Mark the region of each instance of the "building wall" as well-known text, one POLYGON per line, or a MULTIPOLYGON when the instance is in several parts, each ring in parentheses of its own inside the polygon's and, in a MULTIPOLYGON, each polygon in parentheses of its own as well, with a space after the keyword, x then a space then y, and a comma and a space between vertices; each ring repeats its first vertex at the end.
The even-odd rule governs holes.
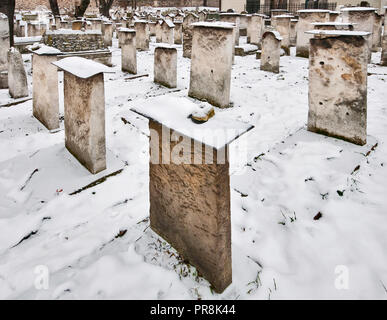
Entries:
POLYGON ((239 13, 245 10, 246 4, 246 0, 221 0, 221 11, 226 11, 229 9, 233 9, 234 11, 239 13))

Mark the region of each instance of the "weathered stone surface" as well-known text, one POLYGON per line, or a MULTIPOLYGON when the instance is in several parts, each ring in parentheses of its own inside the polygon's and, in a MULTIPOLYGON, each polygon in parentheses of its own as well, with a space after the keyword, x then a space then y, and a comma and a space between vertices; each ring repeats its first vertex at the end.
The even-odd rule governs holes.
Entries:
POLYGON ((103 22, 102 27, 103 40, 106 47, 111 46, 112 46, 113 30, 113 24, 111 23, 104 23, 103 22))
POLYGON ((272 26, 278 31, 282 38, 281 43, 281 47, 284 51, 286 55, 290 55, 290 21, 292 17, 292 16, 279 15, 272 18, 272 26))
MULTIPOLYGON (((212 284, 216 292, 222 292, 232 282, 230 205, 229 168, 228 158, 221 164, 194 164, 195 150, 193 146, 187 146, 191 151, 191 164, 162 164, 162 152, 170 153, 178 141, 169 137, 162 139, 162 125, 150 119, 149 128, 158 132, 158 137, 151 138, 150 145, 150 151, 159 148, 159 164, 150 163, 150 181, 149 185, 150 199, 150 227, 174 246, 182 257, 197 268, 200 273, 212 284), (165 141, 172 141, 168 145, 165 141)), ((213 159, 217 159, 217 151, 211 148, 206 151, 212 154, 213 159)), ((205 158, 203 154, 207 148, 201 148, 200 157, 205 158)))
POLYGON ((12 47, 8 52, 8 81, 9 93, 11 97, 16 99, 28 96, 28 91, 27 76, 25 71, 22 57, 19 51, 12 47))
POLYGON ((264 28, 264 19, 262 15, 254 14, 253 14, 248 22, 249 22, 247 28, 248 28, 247 32, 248 42, 252 44, 256 44, 256 45, 260 44, 262 35, 264 28))
POLYGON ((199 20, 199 19, 195 14, 189 13, 185 16, 183 24, 183 57, 187 58, 191 58, 192 44, 192 38, 193 28, 191 25, 192 23, 200 21, 199 20))
POLYGON ((229 107, 230 101, 231 67, 232 65, 232 54, 234 46, 233 39, 233 33, 235 28, 229 28, 202 26, 195 25, 193 32, 193 36, 190 79, 189 96, 202 100, 205 100, 214 105, 222 108, 229 107))
POLYGON ((165 46, 160 46, 155 48, 154 57, 154 80, 155 82, 170 88, 175 88, 177 85, 177 52, 176 48, 165 46))
POLYGON ((138 50, 147 51, 149 50, 149 38, 150 40, 149 31, 149 27, 146 21, 135 21, 134 25, 136 32, 136 47, 138 50))
POLYGON ((156 38, 156 43, 161 43, 162 41, 162 25, 161 27, 162 20, 159 20, 156 24, 155 28, 156 38))
POLYGON ((162 43, 166 43, 172 45, 173 45, 174 41, 174 24, 173 27, 170 27, 167 22, 164 21, 161 25, 162 29, 162 43))
POLYGON ((291 19, 290 26, 290 45, 292 46, 296 46, 297 32, 296 28, 298 21, 298 19, 291 19))
POLYGON ((305 33, 305 31, 312 30, 314 29, 312 23, 315 22, 325 22, 329 20, 329 10, 300 10, 299 13, 299 19, 297 25, 296 53, 296 56, 308 58, 309 56, 309 41, 313 36, 305 33))
MULTIPOLYGON (((1 13, 0 14, 0 72, 3 72, 8 70, 8 56, 7 58, 10 43, 9 40, 9 27, 8 20, 7 16, 1 13)), ((4 77, 6 76, 2 76, 3 80, 3 84, 4 88, 7 88, 7 82, 4 83, 4 77)))
POLYGON ((386 66, 387 66, 387 14, 386 12, 384 19, 384 29, 382 41, 382 48, 381 61, 381 65, 386 66))
POLYGON ((272 31, 266 31, 262 37, 262 42, 261 59, 260 70, 272 72, 279 73, 280 53, 281 46, 281 42, 272 31))
POLYGON ((182 44, 183 42, 183 33, 182 22, 174 22, 175 26, 174 31, 174 43, 177 44, 182 44))
POLYGON ((44 35, 43 40, 44 44, 54 47, 58 49, 63 52, 91 51, 100 50, 105 50, 106 46, 103 39, 102 35, 99 31, 94 32, 88 31, 90 32, 75 31, 71 32, 60 30, 54 31, 49 31, 44 35))
POLYGON ((311 39, 309 74, 309 101, 308 130, 343 139, 363 146, 366 142, 367 112, 367 72, 368 50, 367 42, 362 36, 331 36, 311 39))
POLYGON ((225 22, 234 23, 236 27, 235 30, 235 37, 234 42, 235 40, 235 46, 239 46, 240 28, 240 14, 232 13, 222 13, 218 16, 220 17, 220 21, 225 22))
POLYGON ((97 74, 87 79, 79 78, 67 72, 64 72, 64 92, 65 122, 65 146, 79 161, 83 165, 92 173, 95 174, 106 169, 105 123, 105 107, 104 86, 103 73, 97 74))
POLYGON ((122 51, 121 55, 122 65, 122 71, 125 71, 134 74, 138 73, 137 72, 136 47, 136 34, 135 30, 129 30, 125 31, 121 31, 121 45, 122 51))
POLYGON ((374 52, 378 52, 379 48, 381 47, 381 43, 382 29, 383 16, 380 15, 376 13, 374 13, 374 22, 372 38, 372 51, 374 52))
POLYGON ((57 60, 57 55, 43 55, 33 54, 32 62, 33 66, 33 114, 47 129, 51 130, 59 128, 59 105, 58 82, 58 74, 57 67, 51 64, 57 60))

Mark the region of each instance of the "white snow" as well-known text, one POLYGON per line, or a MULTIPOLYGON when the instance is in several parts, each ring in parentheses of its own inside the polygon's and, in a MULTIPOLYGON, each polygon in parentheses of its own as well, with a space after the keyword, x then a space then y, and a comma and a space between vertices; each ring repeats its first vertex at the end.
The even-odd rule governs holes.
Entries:
POLYGON ((310 31, 305 31, 305 33, 317 35, 323 35, 342 36, 367 36, 371 34, 370 32, 360 31, 339 30, 308 30, 310 31))
POLYGON ((345 7, 340 9, 342 10, 340 11, 375 11, 378 9, 371 7, 345 7))
POLYGON ((100 63, 87 59, 79 57, 68 57, 52 63, 59 68, 76 76, 82 78, 88 78, 100 73, 113 73, 114 71, 110 68, 100 63))
MULTIPOLYGON (((286 299, 387 299, 387 212, 386 208, 387 180, 387 114, 386 97, 387 67, 379 67, 380 52, 372 54, 372 61, 368 69, 368 143, 362 147, 306 131, 308 108, 308 59, 297 58, 293 47, 290 56, 281 57, 279 74, 263 72, 254 56, 236 57, 232 68, 231 87, 232 108, 224 109, 215 108, 215 118, 232 119, 256 126, 230 145, 230 157, 233 281, 223 294, 213 294, 207 281, 197 275, 196 270, 179 259, 179 254, 149 228, 149 141, 148 120, 129 109, 155 97, 180 97, 200 107, 207 104, 188 98, 190 60, 182 57, 182 48, 178 47, 178 88, 173 90, 154 84, 152 75, 126 81, 128 74, 121 71, 121 57, 117 39, 113 39, 113 73, 105 76, 107 170, 93 176, 64 148, 63 99, 63 74, 59 73, 61 122, 59 131, 49 132, 32 115, 32 100, 0 110, 0 299, 286 299), (49 274, 49 288, 41 291, 35 287, 39 266, 47 267, 49 274), (92 182, 119 169, 123 171, 101 183, 76 194, 69 194, 92 182), (341 289, 335 285, 343 267, 348 273, 348 286, 341 289), (319 211, 322 215, 320 219, 314 220, 319 211)), ((137 52, 138 74, 153 74, 155 42, 151 42, 151 52, 137 52)), ((31 54, 24 54, 23 59, 32 91, 31 54)), ((11 100, 8 90, 0 90, 0 105, 11 100)))
POLYGON ((235 25, 234 23, 224 22, 196 22, 191 24, 192 26, 203 27, 224 28, 222 29, 233 29, 235 25))
POLYGON ((29 46, 28 45, 28 49, 39 55, 58 55, 62 53, 59 49, 45 45, 41 43, 36 43, 36 44, 29 46))

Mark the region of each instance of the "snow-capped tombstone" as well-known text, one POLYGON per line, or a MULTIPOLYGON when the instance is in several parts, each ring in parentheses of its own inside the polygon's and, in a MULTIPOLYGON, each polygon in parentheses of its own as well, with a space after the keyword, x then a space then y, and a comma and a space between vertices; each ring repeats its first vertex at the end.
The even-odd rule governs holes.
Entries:
POLYGON ((8 88, 8 52, 10 44, 9 37, 9 26, 8 19, 6 15, 2 13, 0 13, 0 89, 4 89, 8 88))
POLYGON ((267 71, 275 73, 279 73, 280 55, 281 44, 282 38, 278 31, 266 31, 262 36, 262 42, 261 59, 260 70, 267 71))
MULTIPOLYGON (((381 65, 383 66, 387 66, 387 13, 385 13, 384 20, 384 29, 382 41, 382 48, 381 61, 381 65)), ((387 10, 387 7, 385 7, 386 8, 387 10)))
POLYGON ((136 48, 136 32, 134 29, 122 28, 120 30, 121 43, 122 53, 121 51, 122 71, 123 71, 135 74, 137 73, 137 69, 136 48))
POLYGON ((172 45, 173 45, 174 41, 174 27, 175 27, 174 23, 170 20, 164 20, 161 25, 162 29, 162 42, 165 43, 172 45))
POLYGON ((232 281, 231 226, 230 187, 228 144, 253 127, 237 120, 227 121, 214 117, 200 125, 195 123, 189 118, 198 107, 195 103, 184 97, 164 96, 145 100, 131 109, 148 118, 150 134, 149 192, 150 206, 150 227, 173 246, 185 260, 197 268, 201 275, 211 283, 215 291, 220 293, 226 289, 232 281))
POLYGON ((282 40, 281 43, 281 47, 285 52, 286 55, 290 55, 290 30, 291 18, 294 16, 288 15, 278 15, 273 17, 272 18, 272 26, 278 31, 281 36, 282 40))
POLYGON ((368 45, 365 37, 370 36, 368 32, 337 30, 315 30, 307 32, 315 37, 310 40, 309 77, 309 98, 308 131, 324 134, 329 136, 343 139, 356 144, 362 145, 366 143, 367 109, 367 79, 368 45))
POLYGON ((193 30, 192 23, 198 22, 199 21, 199 17, 195 14, 191 12, 190 12, 184 17, 183 26, 183 57, 187 58, 191 58, 192 42, 192 36, 193 30))
POLYGON ((234 23, 235 25, 235 37, 234 42, 235 40, 235 46, 239 46, 239 42, 240 32, 239 27, 240 29, 240 16, 242 15, 235 13, 220 13, 219 16, 220 17, 220 21, 225 22, 234 23))
MULTIPOLYGON (((364 31, 372 33, 374 32, 375 8, 365 7, 349 7, 341 9, 342 14, 343 22, 349 22, 354 24, 354 31, 364 31)), ((373 38, 371 35, 367 40, 368 45, 369 49, 369 62, 371 58, 371 54, 373 38)))
POLYGON ((52 63, 57 61, 57 57, 62 53, 57 49, 40 44, 31 46, 29 48, 33 53, 32 61, 33 77, 32 85, 33 87, 33 116, 37 119, 49 130, 51 130, 59 128, 59 103, 58 80, 58 72, 56 67, 52 63))
POLYGON ((163 20, 160 20, 156 22, 155 30, 156 36, 156 43, 161 43, 162 41, 162 28, 161 24, 163 23, 163 20))
POLYGON ((381 37, 382 25, 383 19, 384 17, 375 12, 374 15, 374 24, 372 38, 372 52, 378 52, 378 51, 381 46, 381 37))
POLYGON ((296 56, 300 57, 309 58, 309 41, 312 37, 312 36, 304 32, 309 30, 313 30, 312 22, 325 22, 329 20, 329 10, 317 9, 307 9, 303 10, 298 10, 299 18, 297 25, 296 51, 296 56))
POLYGON ((150 36, 156 36, 156 22, 154 21, 149 21, 148 24, 149 28, 149 32, 150 36))
POLYGON ((106 168, 105 122, 105 108, 104 77, 103 73, 112 72, 110 68, 94 61, 78 57, 69 57, 52 63, 64 71, 64 114, 65 136, 65 146, 74 157, 93 174, 100 172, 106 168))
POLYGON ((13 47, 8 50, 8 83, 9 93, 12 98, 16 99, 26 97, 28 96, 28 88, 26 71, 25 71, 22 57, 19 51, 13 47))
POLYGON ((175 25, 174 30, 174 43, 177 44, 182 44, 183 40, 183 33, 182 22, 180 21, 175 21, 174 24, 175 25))
POLYGON ((290 26, 290 45, 292 46, 296 46, 297 32, 297 27, 298 19, 291 19, 290 26))
POLYGON ((166 44, 161 44, 156 47, 154 53, 154 82, 158 83, 164 86, 171 88, 175 88, 177 85, 177 52, 176 48, 170 45, 166 44))
POLYGON ((222 108, 229 107, 230 101, 231 68, 232 64, 232 53, 234 46, 233 39, 235 26, 233 24, 221 22, 198 22, 193 24, 193 36, 191 62, 189 96, 201 100, 205 100, 215 106, 222 108))
POLYGON ((104 43, 107 46, 112 46, 113 30, 113 24, 110 22, 106 22, 102 24, 102 31, 104 43))
POLYGON ((144 51, 148 51, 149 49, 149 37, 150 39, 149 32, 149 28, 148 24, 146 20, 136 20, 134 23, 134 27, 136 31, 136 48, 139 50, 144 51))
POLYGON ((248 42, 252 44, 259 45, 261 41, 262 33, 264 29, 264 15, 257 14, 253 14, 250 19, 247 28, 248 28, 247 32, 248 42))

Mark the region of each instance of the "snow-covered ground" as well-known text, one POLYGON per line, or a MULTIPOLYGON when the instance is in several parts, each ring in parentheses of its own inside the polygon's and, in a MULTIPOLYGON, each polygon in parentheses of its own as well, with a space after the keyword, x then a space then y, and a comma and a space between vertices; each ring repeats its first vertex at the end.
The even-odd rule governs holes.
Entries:
MULTIPOLYGON (((149 228, 148 157, 148 120, 128 110, 141 99, 163 95, 188 96, 190 59, 182 58, 181 45, 178 50, 178 90, 167 89, 153 83, 153 43, 151 52, 138 52, 138 73, 150 76, 127 80, 128 75, 120 71, 120 51, 115 40, 113 50, 114 74, 105 74, 107 163, 108 169, 93 176, 74 159, 64 147, 63 116, 60 130, 50 133, 32 115, 32 100, 0 110, 0 298, 57 299, 240 299, 387 298, 387 68, 370 63, 368 82, 368 144, 362 147, 306 131, 308 104, 308 59, 281 56, 281 73, 275 74, 259 71, 260 61, 253 56, 236 57, 232 72, 231 98, 234 108, 215 111, 256 126, 231 145, 231 188, 233 273, 233 283, 220 295, 214 293, 207 281, 198 276, 194 268, 182 262, 175 250, 149 228), (39 281, 48 273, 48 289, 42 289, 39 281), (82 188, 105 176, 101 183, 82 188)), ((31 56, 23 55, 25 62, 31 89, 31 56)), ((7 90, 0 90, 0 105, 10 101, 7 90)), ((380 53, 373 56, 374 64, 380 60, 380 53)), ((63 115, 63 93, 61 93, 61 111, 63 115)))

